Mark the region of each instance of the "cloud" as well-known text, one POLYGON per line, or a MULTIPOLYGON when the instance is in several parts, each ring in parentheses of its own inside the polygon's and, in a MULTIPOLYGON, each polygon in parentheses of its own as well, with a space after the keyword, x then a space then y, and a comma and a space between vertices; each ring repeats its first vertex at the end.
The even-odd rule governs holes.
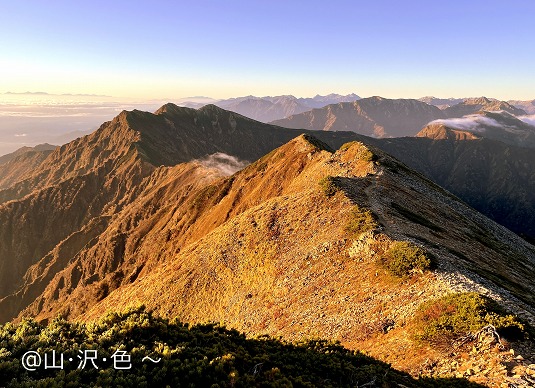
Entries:
POLYGON ((528 124, 533 125, 535 126, 535 115, 529 115, 525 116, 521 116, 517 117, 519 119, 528 124))
POLYGON ((444 119, 434 120, 429 124, 443 124, 453 129, 466 130, 477 132, 485 132, 485 126, 499 127, 503 127, 503 124, 498 123, 496 120, 486 117, 479 115, 470 115, 460 118, 444 119))
POLYGON ((251 162, 240 160, 234 156, 219 152, 209 155, 205 156, 204 158, 195 160, 197 162, 208 168, 213 168, 219 170, 223 175, 227 176, 231 175, 240 170, 246 167, 251 162))
POLYGON ((26 137, 27 135, 26 133, 22 133, 20 134, 16 134, 13 136, 18 137, 26 137))

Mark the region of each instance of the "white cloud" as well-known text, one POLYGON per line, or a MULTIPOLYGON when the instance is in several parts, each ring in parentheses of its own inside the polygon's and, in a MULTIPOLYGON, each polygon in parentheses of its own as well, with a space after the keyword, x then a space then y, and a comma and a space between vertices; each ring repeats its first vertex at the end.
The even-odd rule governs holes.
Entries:
POLYGON ((517 117, 519 119, 528 124, 533 125, 535 126, 535 115, 529 115, 525 116, 521 116, 517 117))
POLYGON ((244 168, 251 163, 244 161, 240 160, 234 156, 219 152, 207 156, 201 159, 195 160, 207 168, 213 168, 219 170, 223 175, 227 176, 231 175, 240 170, 244 168))
POLYGON ((483 126, 503 127, 503 125, 499 123, 495 120, 490 118, 479 115, 469 115, 461 118, 443 119, 436 120, 431 122, 430 124, 443 124, 449 127, 456 129, 473 131, 480 132, 485 130, 483 126))
POLYGON ((22 133, 20 134, 16 134, 13 136, 18 137, 26 137, 27 135, 26 133, 22 133))

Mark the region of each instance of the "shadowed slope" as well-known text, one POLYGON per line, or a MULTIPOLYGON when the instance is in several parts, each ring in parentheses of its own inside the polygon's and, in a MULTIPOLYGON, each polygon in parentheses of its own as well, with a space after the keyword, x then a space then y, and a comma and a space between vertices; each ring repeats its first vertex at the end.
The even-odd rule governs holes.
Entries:
POLYGON ((532 167, 535 163, 535 155, 532 149, 507 144, 503 142, 482 137, 476 132, 452 129, 440 124, 436 124, 425 127, 418 138, 383 139, 379 140, 370 139, 364 140, 381 148, 461 198, 468 204, 489 217, 532 241, 535 237, 535 174, 532 167))

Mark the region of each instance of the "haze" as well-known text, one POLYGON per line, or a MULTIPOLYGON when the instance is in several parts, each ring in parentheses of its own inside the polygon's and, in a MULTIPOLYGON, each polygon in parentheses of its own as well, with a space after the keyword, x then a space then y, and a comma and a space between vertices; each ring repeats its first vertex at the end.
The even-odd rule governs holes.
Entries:
POLYGON ((332 93, 356 93, 362 97, 377 95, 390 98, 417 98, 429 95, 444 97, 488 96, 501 99, 530 100, 534 98, 535 80, 531 73, 535 65, 535 56, 529 49, 535 29, 531 19, 535 4, 525 1, 480 1, 447 3, 378 1, 289 2, 277 1, 264 2, 160 1, 149 2, 97 1, 89 3, 58 1, 46 4, 38 1, 4 3, 0 16, 0 154, 43 141, 60 143, 95 129, 123 109, 153 110, 167 101, 175 101, 190 96, 208 96, 216 99, 248 95, 262 96, 291 94, 300 97, 332 93))

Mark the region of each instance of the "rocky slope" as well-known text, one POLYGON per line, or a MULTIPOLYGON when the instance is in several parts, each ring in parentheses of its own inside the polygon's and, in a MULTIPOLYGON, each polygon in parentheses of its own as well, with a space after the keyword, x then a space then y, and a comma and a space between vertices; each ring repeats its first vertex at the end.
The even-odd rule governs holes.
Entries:
MULTIPOLYGON (((358 143, 347 146, 333 154, 312 139, 301 137, 291 142, 232 177, 212 184, 213 189, 200 191, 194 198, 203 198, 194 223, 190 227, 192 239, 187 243, 181 235, 189 204, 171 211, 175 218, 165 217, 167 225, 151 229, 150 235, 138 247, 138 254, 154 250, 154 242, 167 238, 167 245, 175 247, 166 251, 160 264, 141 274, 132 283, 123 285, 91 307, 87 305, 88 287, 82 291, 65 289, 62 304, 49 311, 38 311, 40 302, 32 304, 25 314, 39 314, 44 318, 58 312, 77 316, 72 306, 82 305, 90 310, 77 319, 85 320, 99 317, 109 309, 144 304, 165 316, 178 316, 188 322, 219 321, 250 334, 271 334, 294 340, 318 336, 339 340, 347 346, 364 350, 399 367, 418 369, 426 358, 438 357, 431 348, 421 349, 410 340, 411 320, 420 303, 454 291, 478 291, 492 296, 527 319, 533 319, 533 290, 526 274, 533 274, 535 261, 534 248, 503 228, 482 216, 449 194, 378 150, 370 158, 369 149, 358 143), (377 251, 389 245, 394 240, 410 240, 424 247, 436 257, 438 269, 406 282, 395 280, 376 264, 377 251), (346 228, 355 205, 372 210, 380 225, 376 232, 353 235, 346 228), (334 176, 341 190, 330 198, 317 185, 325 175, 334 176)), ((45 295, 54 295, 52 289, 45 295)))
MULTIPOLYGON (((415 369, 424 357, 434 356, 432 349, 418 350, 407 338, 412 315, 421 303, 453 290, 477 290, 499 299, 518 314, 531 320, 533 312, 531 284, 524 278, 531 275, 535 261, 533 248, 506 230, 480 215, 447 193, 378 150, 371 151, 357 142, 334 153, 312 138, 301 137, 278 149, 234 176, 220 180, 207 176, 195 163, 160 169, 150 180, 158 183, 140 195, 139 199, 114 216, 107 229, 67 261, 63 270, 57 271, 42 293, 23 313, 45 319, 60 313, 66 317, 84 319, 101 316, 107 309, 131 306, 142 302, 162 315, 179 317, 189 322, 220 321, 251 334, 269 333, 295 339, 320 335, 380 356, 389 347, 388 361, 400 364, 409 353, 415 369), (394 240, 410 240, 424 247, 437 258, 438 271, 422 275, 409 282, 397 281, 378 267, 371 252, 394 240), (354 235, 347 232, 346 226, 355 205, 373 210, 380 226, 377 232, 354 235), (318 184, 324 176, 334 176, 341 191, 331 197, 326 196, 318 184), (393 326, 385 335, 382 327, 391 321, 393 326)), ((50 263, 43 262, 31 270, 35 279, 50 263)))
POLYGON ((49 144, 42 144, 34 147, 23 147, 12 153, 0 157, 0 190, 8 187, 32 173, 56 147, 49 144))
POLYGON ((379 137, 394 137, 415 135, 421 128, 431 121, 446 117, 442 111, 436 107, 416 100, 401 99, 395 100, 378 97, 371 97, 348 103, 333 104, 320 109, 316 109, 280 120, 274 121, 273 124, 291 128, 299 128, 328 131, 351 131, 368 136, 379 137))

